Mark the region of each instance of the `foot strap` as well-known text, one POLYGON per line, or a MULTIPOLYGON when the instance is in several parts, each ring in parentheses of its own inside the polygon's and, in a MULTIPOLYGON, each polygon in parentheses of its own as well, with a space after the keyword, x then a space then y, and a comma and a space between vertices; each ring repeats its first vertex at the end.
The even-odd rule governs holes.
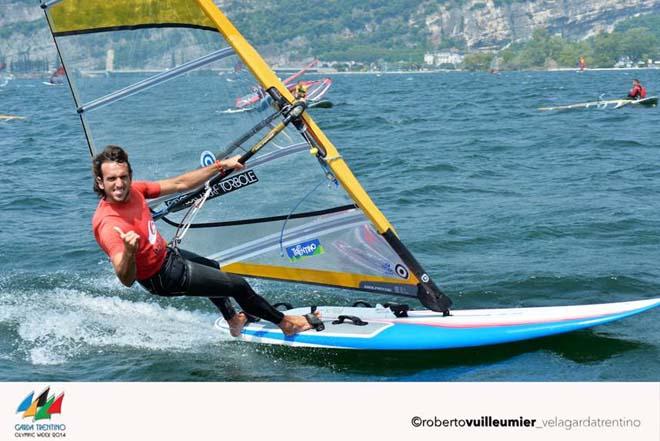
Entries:
POLYGON ((324 324, 316 315, 312 313, 307 313, 309 314, 304 314, 304 316, 308 322, 312 327, 314 329, 318 332, 322 331, 326 328, 324 324))
POLYGON ((336 325, 341 324, 343 324, 345 321, 349 321, 353 324, 357 326, 365 326, 369 323, 360 319, 359 317, 350 315, 339 315, 336 321, 335 319, 332 323, 336 325))

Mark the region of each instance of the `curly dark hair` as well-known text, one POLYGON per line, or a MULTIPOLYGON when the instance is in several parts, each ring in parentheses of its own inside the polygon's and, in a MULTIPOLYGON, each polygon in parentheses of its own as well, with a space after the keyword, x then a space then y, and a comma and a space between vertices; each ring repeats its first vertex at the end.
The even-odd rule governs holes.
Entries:
POLYGON ((93 183, 93 189, 100 198, 106 197, 104 191, 100 189, 97 182, 97 178, 103 179, 101 167, 103 163, 108 162, 126 163, 128 165, 129 177, 132 177, 132 169, 128 159, 128 155, 124 149, 116 145, 107 145, 104 150, 95 156, 92 161, 93 183))

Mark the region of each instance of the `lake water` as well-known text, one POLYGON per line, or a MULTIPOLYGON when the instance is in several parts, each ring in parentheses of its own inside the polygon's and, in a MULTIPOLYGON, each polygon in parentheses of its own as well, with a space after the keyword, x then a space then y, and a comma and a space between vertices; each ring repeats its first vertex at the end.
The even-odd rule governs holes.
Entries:
MULTIPOLYGON (((660 70, 634 71, 477 74, 468 73, 365 75, 336 75, 328 97, 335 107, 310 110, 415 256, 460 309, 581 304, 652 298, 660 294, 660 109, 629 108, 545 113, 536 108, 626 95, 633 77, 639 77, 652 94, 660 91, 660 70)), ((39 80, 13 80, 0 89, 0 113, 21 115, 27 119, 0 123, 0 381, 527 381, 656 381, 660 379, 660 311, 654 311, 598 328, 534 341, 478 349, 413 353, 360 353, 266 347, 232 341, 214 330, 214 306, 202 299, 160 299, 139 289, 122 287, 90 233, 90 219, 98 201, 92 191, 87 147, 67 87, 48 87, 39 80)), ((353 301, 356 294, 301 287, 297 295, 319 304, 353 301)), ((289 301, 291 288, 281 283, 254 281, 257 290, 272 301, 289 301)), ((181 103, 181 115, 194 110, 193 104, 181 103)), ((174 123, 164 115, 163 128, 174 123)))

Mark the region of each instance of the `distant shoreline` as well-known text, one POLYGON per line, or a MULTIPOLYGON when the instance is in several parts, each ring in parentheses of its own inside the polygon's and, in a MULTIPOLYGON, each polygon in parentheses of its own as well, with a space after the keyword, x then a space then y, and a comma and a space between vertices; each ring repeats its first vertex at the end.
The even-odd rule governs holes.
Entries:
MULTIPOLYGON (((407 74, 411 75, 444 73, 475 72, 488 73, 488 71, 473 71, 457 69, 441 69, 427 70, 405 71, 335 71, 331 69, 315 69, 308 72, 309 75, 396 75, 407 74)), ((87 71, 83 73, 89 76, 121 75, 138 74, 155 74, 160 71, 148 69, 141 70, 135 69, 130 69, 126 70, 117 70, 108 72, 104 71, 87 71)), ((598 71, 625 71, 660 70, 660 67, 623 67, 621 68, 611 67, 609 68, 588 68, 581 72, 598 71)), ((49 78, 52 72, 29 72, 11 73, 15 79, 36 79, 49 78)), ((579 68, 555 68, 553 69, 506 70, 496 72, 498 73, 523 72, 579 72, 579 68)), ((285 67, 281 68, 273 68, 277 72, 288 72, 292 70, 300 70, 304 67, 298 68, 285 67)))
MULTIPOLYGON (((620 68, 614 67, 608 68, 586 68, 583 70, 584 72, 589 71, 618 71, 639 70, 660 70, 660 67, 624 67, 620 68)), ((579 68, 557 68, 555 69, 547 69, 546 71, 554 72, 555 71, 563 71, 576 72, 580 70, 579 68)))

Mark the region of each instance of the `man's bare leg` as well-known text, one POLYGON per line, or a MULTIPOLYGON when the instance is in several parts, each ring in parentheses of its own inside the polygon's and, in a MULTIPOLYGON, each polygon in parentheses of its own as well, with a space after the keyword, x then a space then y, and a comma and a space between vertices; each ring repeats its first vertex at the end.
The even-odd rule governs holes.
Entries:
MULTIPOLYGON (((278 325, 282 330, 285 335, 290 336, 313 328, 313 327, 304 316, 296 315, 285 315, 281 322, 278 325)), ((320 318, 320 314, 318 311, 313 313, 316 317, 320 318)))
POLYGON ((238 337, 241 333, 241 331, 247 322, 248 318, 246 314, 242 312, 239 312, 232 317, 228 322, 230 331, 230 335, 234 337, 238 337))

